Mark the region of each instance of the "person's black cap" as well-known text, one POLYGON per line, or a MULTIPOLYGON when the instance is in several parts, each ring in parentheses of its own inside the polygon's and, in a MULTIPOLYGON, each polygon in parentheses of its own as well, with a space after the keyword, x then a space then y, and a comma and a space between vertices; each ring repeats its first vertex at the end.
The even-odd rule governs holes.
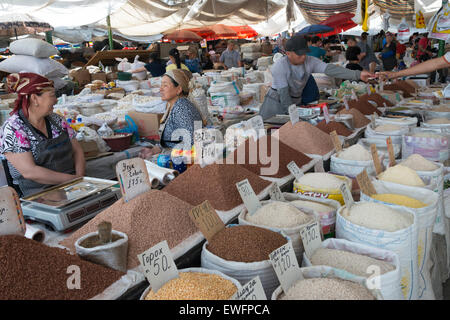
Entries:
POLYGON ((296 53, 298 55, 303 55, 311 51, 309 50, 308 46, 307 41, 302 35, 295 35, 287 41, 285 47, 287 52, 288 51, 292 51, 296 53))

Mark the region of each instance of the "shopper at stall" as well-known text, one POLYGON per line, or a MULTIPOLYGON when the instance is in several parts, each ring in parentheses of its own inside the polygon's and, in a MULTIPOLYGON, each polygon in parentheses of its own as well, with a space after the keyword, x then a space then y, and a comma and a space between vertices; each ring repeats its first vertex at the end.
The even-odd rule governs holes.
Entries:
POLYGON ((261 51, 265 56, 272 55, 273 47, 270 41, 269 37, 266 37, 264 42, 261 45, 261 51))
POLYGON ((380 58, 383 64, 383 70, 386 71, 391 71, 397 66, 396 51, 396 43, 394 40, 394 36, 391 32, 387 32, 386 35, 386 42, 383 46, 382 53, 381 51, 380 58))
POLYGON ((190 135, 190 145, 193 145, 194 122, 198 121, 202 122, 202 117, 197 107, 190 102, 187 98, 189 91, 189 79, 190 72, 178 69, 166 72, 162 79, 160 91, 162 100, 167 102, 166 111, 161 120, 160 131, 159 129, 161 145, 150 148, 145 148, 141 151, 140 156, 146 159, 156 154, 161 153, 163 148, 172 148, 183 142, 186 143, 178 134, 183 132, 190 135))
POLYGON ((180 53, 178 49, 174 48, 172 48, 169 52, 169 54, 170 64, 166 66, 166 72, 169 71, 177 69, 183 69, 189 71, 188 67, 184 64, 181 61, 180 53))
POLYGON ((185 58, 185 63, 191 73, 199 73, 199 75, 202 71, 202 67, 200 63, 200 59, 197 56, 197 54, 196 49, 192 48, 191 47, 188 51, 186 60, 185 58))
POLYGON ((309 46, 309 51, 307 54, 308 56, 312 56, 317 58, 323 60, 326 54, 326 52, 322 47, 322 40, 320 37, 316 36, 314 36, 311 40, 311 46, 309 46))
POLYGON ((165 72, 166 68, 164 64, 159 58, 157 52, 152 52, 154 53, 151 53, 149 58, 149 62, 142 67, 130 71, 130 73, 137 73, 141 72, 146 71, 150 72, 151 76, 154 77, 158 77, 162 76, 165 72))
POLYGON ((361 60, 359 64, 363 67, 363 69, 370 71, 371 73, 375 72, 376 67, 379 62, 376 57, 368 41, 368 33, 364 31, 361 35, 361 39, 357 44, 357 45, 361 50, 361 60))
POLYGON ((347 63, 346 68, 352 70, 356 70, 363 71, 363 67, 360 65, 361 53, 361 49, 357 46, 353 46, 355 47, 349 47, 346 52, 346 58, 349 62, 347 63))
POLYGON ((376 73, 380 78, 384 78, 391 79, 402 77, 428 73, 444 68, 450 68, 450 51, 443 56, 423 62, 412 67, 396 72, 387 71, 376 73))
POLYGON ((287 114, 289 106, 293 104, 306 104, 315 101, 319 99, 319 92, 311 73, 324 73, 329 76, 343 79, 367 81, 369 77, 375 76, 366 71, 354 71, 331 64, 327 64, 314 57, 306 56, 309 51, 306 40, 303 36, 297 35, 287 41, 286 46, 287 55, 281 58, 274 63, 271 69, 273 80, 272 85, 266 95, 260 110, 260 113, 263 119, 267 119, 277 114, 287 114))
POLYGON ((224 65, 225 69, 229 69, 235 67, 241 67, 242 65, 241 61, 240 54, 238 51, 234 50, 235 44, 234 46, 234 42, 230 41, 229 40, 227 47, 227 48, 222 54, 220 57, 219 61, 224 65))
POLYGON ((39 75, 32 73, 18 73, 7 76, 7 86, 9 91, 18 94, 12 114, 0 129, 0 153, 6 157, 10 174, 15 188, 23 197, 38 192, 51 185, 60 184, 84 175, 85 171, 85 160, 83 151, 75 136, 73 129, 69 126, 66 120, 53 112, 53 107, 56 102, 55 90, 53 86, 53 82, 39 75))

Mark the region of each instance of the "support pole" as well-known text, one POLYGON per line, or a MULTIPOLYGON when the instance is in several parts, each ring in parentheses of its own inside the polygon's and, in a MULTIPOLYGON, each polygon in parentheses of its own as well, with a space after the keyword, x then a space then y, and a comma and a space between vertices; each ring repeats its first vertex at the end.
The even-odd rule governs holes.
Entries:
POLYGON ((106 19, 107 23, 108 30, 109 46, 110 50, 112 50, 114 49, 113 44, 113 39, 111 25, 110 19, 110 15, 108 15, 106 19))
POLYGON ((46 31, 45 33, 46 41, 51 44, 53 44, 52 35, 52 31, 46 31))

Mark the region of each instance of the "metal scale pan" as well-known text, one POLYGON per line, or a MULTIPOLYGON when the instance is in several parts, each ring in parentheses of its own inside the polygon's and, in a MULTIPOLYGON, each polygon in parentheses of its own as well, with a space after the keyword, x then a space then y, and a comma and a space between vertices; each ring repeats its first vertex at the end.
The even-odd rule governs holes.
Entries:
POLYGON ((116 181, 107 180, 87 177, 82 177, 50 188, 22 199, 22 209, 25 218, 43 223, 57 231, 63 231, 78 225, 90 219, 103 210, 111 205, 121 197, 120 189, 116 181))

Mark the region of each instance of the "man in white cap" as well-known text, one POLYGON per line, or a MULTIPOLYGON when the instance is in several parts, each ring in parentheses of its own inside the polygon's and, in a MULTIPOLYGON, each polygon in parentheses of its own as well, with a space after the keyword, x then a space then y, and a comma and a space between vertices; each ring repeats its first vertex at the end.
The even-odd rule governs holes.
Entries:
POLYGON ((329 76, 343 79, 367 81, 371 77, 376 76, 366 71, 351 70, 331 64, 328 64, 315 57, 307 56, 309 51, 306 39, 302 36, 297 35, 288 40, 286 44, 286 56, 276 61, 271 68, 273 79, 271 87, 266 95, 260 110, 260 114, 265 120, 277 114, 287 114, 289 106, 293 104, 299 105, 303 105, 319 100, 319 91, 311 73, 324 73, 329 76))

